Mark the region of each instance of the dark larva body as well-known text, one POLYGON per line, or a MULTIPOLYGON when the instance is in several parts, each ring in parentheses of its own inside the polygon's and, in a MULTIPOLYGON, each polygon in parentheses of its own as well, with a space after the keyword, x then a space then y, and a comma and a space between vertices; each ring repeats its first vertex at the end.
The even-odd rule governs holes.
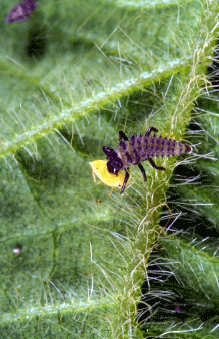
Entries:
POLYGON ((130 164, 137 164, 150 158, 167 156, 168 157, 173 156, 180 155, 184 153, 190 153, 191 147, 183 144, 174 140, 153 136, 148 136, 148 137, 140 135, 141 136, 132 136, 129 141, 121 141, 119 147, 116 151, 118 155, 123 161, 123 169, 128 168, 130 164))
POLYGON ((108 159, 107 166, 109 172, 117 175, 119 171, 123 169, 126 171, 126 175, 124 181, 121 191, 121 195, 123 193, 127 182, 129 177, 129 167, 131 164, 136 165, 137 164, 143 175, 144 180, 146 181, 146 174, 141 162, 148 160, 155 169, 161 170, 165 170, 165 168, 156 166, 152 158, 157 157, 162 157, 166 156, 169 157, 193 152, 191 146, 187 144, 183 144, 180 142, 162 137, 150 136, 151 131, 156 132, 158 131, 155 127, 150 127, 147 132, 145 136, 132 136, 129 141, 127 137, 121 130, 119 133, 120 139, 120 143, 118 149, 114 150, 108 147, 103 146, 103 150, 106 155, 108 159))

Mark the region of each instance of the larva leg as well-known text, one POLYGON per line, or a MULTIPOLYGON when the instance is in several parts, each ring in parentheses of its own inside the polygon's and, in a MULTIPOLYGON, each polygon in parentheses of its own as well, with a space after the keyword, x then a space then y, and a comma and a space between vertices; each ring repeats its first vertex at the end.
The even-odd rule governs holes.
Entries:
POLYGON ((150 163, 155 169, 160 170, 167 170, 163 167, 159 166, 158 167, 150 157, 149 159, 148 159, 150 163))
POLYGON ((154 132, 158 132, 158 130, 156 128, 152 127, 150 127, 146 133, 145 136, 148 137, 152 131, 154 132))
POLYGON ((141 171, 143 175, 144 181, 147 181, 147 179, 144 167, 139 163, 138 166, 141 171))
POLYGON ((129 178, 129 172, 126 170, 125 178, 123 184, 121 191, 121 195, 124 191, 126 186, 126 184, 129 178))
POLYGON ((119 131, 119 141, 122 141, 123 138, 126 142, 127 141, 129 140, 125 133, 123 131, 119 131))

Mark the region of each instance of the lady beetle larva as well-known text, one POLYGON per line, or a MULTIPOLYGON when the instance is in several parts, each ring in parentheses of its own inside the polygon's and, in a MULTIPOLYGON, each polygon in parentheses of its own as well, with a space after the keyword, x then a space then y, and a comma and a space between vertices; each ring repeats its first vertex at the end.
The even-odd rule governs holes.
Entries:
POLYGON ((39 6, 39 2, 35 2, 34 0, 24 0, 24 1, 15 6, 9 13, 5 20, 6 23, 9 24, 15 22, 22 22, 27 20, 28 16, 30 16, 33 12, 39 6))
POLYGON ((126 173, 121 191, 121 195, 124 191, 129 177, 129 164, 137 165, 141 171, 145 182, 147 180, 145 171, 141 163, 142 161, 149 160, 150 164, 155 168, 159 170, 167 170, 163 167, 156 166, 156 165, 152 159, 154 157, 162 157, 167 156, 167 157, 184 154, 192 152, 192 147, 187 144, 183 144, 174 140, 169 139, 155 136, 150 136, 150 132, 159 132, 155 127, 150 127, 144 136, 132 136, 130 140, 128 138, 122 131, 119 131, 119 140, 120 142, 118 150, 114 150, 109 147, 103 146, 103 150, 106 155, 108 160, 107 164, 107 168, 110 173, 118 175, 118 172, 124 169, 126 173))

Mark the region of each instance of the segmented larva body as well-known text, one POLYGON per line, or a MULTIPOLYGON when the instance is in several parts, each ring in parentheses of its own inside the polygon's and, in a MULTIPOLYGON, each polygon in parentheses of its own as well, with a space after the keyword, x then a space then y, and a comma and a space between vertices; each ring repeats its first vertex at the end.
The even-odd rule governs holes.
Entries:
POLYGON ((189 145, 169 139, 161 137, 151 136, 145 136, 139 135, 141 136, 132 136, 130 140, 126 141, 122 141, 120 142, 118 150, 115 150, 120 158, 122 159, 123 165, 123 169, 128 168, 130 164, 137 164, 150 158, 167 156, 167 157, 179 155, 191 152, 191 148, 189 145))
POLYGON ((165 167, 157 166, 151 158, 158 157, 162 157, 167 156, 167 157, 190 153, 192 152, 192 147, 187 144, 183 144, 174 140, 161 137, 154 136, 150 136, 150 132, 159 132, 155 127, 150 127, 145 135, 146 136, 132 136, 130 140, 127 137, 121 130, 119 133, 119 137, 120 143, 118 149, 114 150, 109 147, 103 146, 103 151, 107 156, 108 160, 107 164, 107 168, 110 173, 118 175, 118 172, 124 169, 126 173, 125 177, 121 191, 121 195, 123 193, 127 182, 129 177, 129 167, 131 164, 136 165, 137 164, 143 175, 144 181, 146 181, 146 174, 141 162, 148 160, 152 166, 158 170, 165 170, 165 167))

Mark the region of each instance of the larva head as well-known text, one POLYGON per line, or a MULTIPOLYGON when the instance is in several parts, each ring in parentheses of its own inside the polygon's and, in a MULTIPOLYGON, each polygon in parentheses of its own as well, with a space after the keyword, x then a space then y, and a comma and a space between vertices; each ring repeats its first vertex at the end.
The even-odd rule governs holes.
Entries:
POLYGON ((117 152, 109 147, 103 146, 103 150, 107 157, 109 161, 107 163, 107 168, 109 172, 110 173, 114 174, 118 174, 118 173, 123 167, 123 163, 119 156, 117 152))

